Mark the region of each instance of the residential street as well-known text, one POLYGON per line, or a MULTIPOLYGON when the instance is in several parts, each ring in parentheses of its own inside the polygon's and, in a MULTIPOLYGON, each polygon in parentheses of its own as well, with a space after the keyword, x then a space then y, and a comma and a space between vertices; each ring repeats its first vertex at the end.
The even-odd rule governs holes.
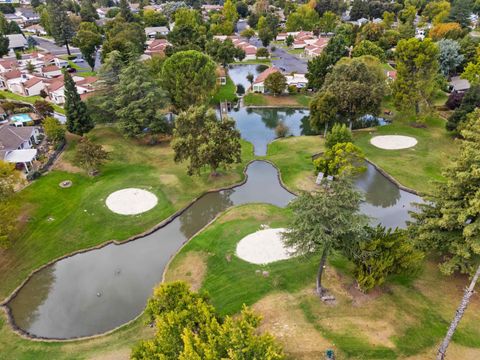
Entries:
MULTIPOLYGON (((42 49, 53 54, 54 55, 60 55, 67 54, 67 51, 65 46, 61 47, 56 45, 53 41, 54 40, 48 40, 44 38, 36 36, 32 36, 38 44, 37 46, 42 49)), ((70 47, 70 50, 72 54, 78 54, 80 53, 79 49, 74 47, 70 47)))

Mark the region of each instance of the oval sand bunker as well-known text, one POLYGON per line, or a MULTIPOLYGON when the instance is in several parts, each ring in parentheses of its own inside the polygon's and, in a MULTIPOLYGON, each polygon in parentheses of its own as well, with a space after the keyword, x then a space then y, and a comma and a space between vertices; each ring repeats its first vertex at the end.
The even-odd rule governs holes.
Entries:
POLYGON ((272 229, 261 230, 246 236, 237 244, 236 251, 236 255, 240 258, 248 262, 256 264, 266 264, 281 260, 289 259, 293 256, 288 253, 290 249, 284 246, 281 235, 285 230, 284 228, 278 228, 272 229))
POLYGON ((417 140, 414 138, 409 136, 395 135, 385 135, 383 136, 376 136, 370 139, 370 143, 378 148, 389 150, 396 150, 410 148, 417 144, 417 140))
POLYGON ((119 190, 112 193, 106 198, 106 206, 113 212, 123 215, 133 215, 142 213, 150 210, 157 205, 158 200, 155 194, 148 191, 136 188, 127 188, 125 189, 119 190))

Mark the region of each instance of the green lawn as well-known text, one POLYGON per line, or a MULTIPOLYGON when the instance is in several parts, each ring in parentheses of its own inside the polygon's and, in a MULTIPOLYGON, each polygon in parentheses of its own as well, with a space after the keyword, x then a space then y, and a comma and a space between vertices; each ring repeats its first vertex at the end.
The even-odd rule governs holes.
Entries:
MULTIPOLYGON (((16 101, 20 101, 28 103, 33 104, 38 100, 44 100, 42 97, 38 96, 31 96, 25 97, 8 91, 2 90, 0 90, 0 95, 3 96, 7 99, 15 100, 16 101)), ((55 111, 61 114, 65 114, 65 112, 63 108, 59 106, 52 103, 51 104, 54 108, 55 111)))
POLYGON ((77 76, 85 77, 96 76, 97 73, 94 71, 85 71, 84 72, 85 68, 81 67, 77 64, 70 60, 68 60, 69 65, 73 68, 77 70, 77 72, 73 75, 79 75, 77 76))
POLYGON ((311 97, 306 95, 300 94, 286 95, 288 94, 277 96, 267 95, 258 93, 254 93, 250 92, 244 96, 243 102, 245 106, 267 106, 290 107, 297 107, 308 108, 309 104, 311 100, 311 97))
POLYGON ((212 104, 218 104, 224 101, 232 102, 236 100, 237 96, 236 95, 236 86, 229 76, 228 78, 227 76, 227 82, 225 85, 221 85, 219 86, 217 91, 213 97, 212 100, 212 104))
POLYGON ((396 117, 391 125, 377 127, 371 131, 361 131, 355 133, 355 143, 362 148, 368 158, 386 171, 404 185, 428 194, 432 188, 431 181, 443 181, 441 171, 456 153, 456 147, 452 138, 445 130, 445 123, 443 119, 434 116, 427 119, 424 128, 413 127, 409 119, 396 117), (414 136, 418 142, 416 146, 410 149, 398 150, 384 150, 377 148, 370 144, 370 140, 373 136, 391 134, 414 136))
POLYGON ((239 61, 234 62, 233 64, 260 64, 271 65, 271 60, 275 60, 278 58, 270 58, 266 59, 255 59, 239 61))
MULTIPOLYGON (((448 278, 440 275, 438 268, 428 260, 417 275, 392 277, 384 287, 367 296, 353 290, 352 266, 346 259, 336 254, 332 254, 326 277, 326 285, 337 298, 336 306, 326 306, 313 293, 318 256, 295 258, 266 265, 249 264, 235 256, 235 245, 245 236, 260 229, 261 224, 266 224, 273 228, 286 226, 290 211, 266 205, 247 205, 229 210, 204 231, 192 239, 173 260, 167 272, 167 280, 180 280, 198 279, 200 274, 201 289, 208 292, 214 304, 221 314, 232 314, 238 312, 243 304, 252 305, 261 314, 268 325, 264 328, 276 335, 292 358, 315 359, 319 356, 302 357, 301 347, 292 344, 293 340, 305 336, 311 340, 315 335, 324 340, 314 344, 303 344, 307 347, 317 347, 319 353, 333 347, 340 359, 404 359, 413 355, 420 355, 417 359, 433 357, 423 355, 435 350, 435 345, 444 335, 457 303, 461 297, 466 277, 448 278), (279 308, 292 313, 292 318, 280 311, 274 312, 279 308), (257 270, 270 272, 267 277, 257 274, 257 270), (442 296, 446 292, 450 296, 442 296)), ((477 298, 467 312, 454 338, 455 345, 470 348, 468 353, 480 355, 480 329, 477 325, 480 318, 480 303, 477 298)))

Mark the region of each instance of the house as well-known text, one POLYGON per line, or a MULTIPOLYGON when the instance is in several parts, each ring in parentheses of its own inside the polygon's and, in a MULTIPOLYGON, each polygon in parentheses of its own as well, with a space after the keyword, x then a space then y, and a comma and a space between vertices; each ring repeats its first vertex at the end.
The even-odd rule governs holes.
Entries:
POLYGON ((293 86, 299 89, 307 87, 308 81, 306 77, 305 74, 301 74, 293 73, 285 76, 287 81, 287 85, 288 87, 293 86))
POLYGON ((2 73, 15 69, 19 67, 19 64, 17 60, 15 59, 1 59, 0 62, 0 73, 2 73))
POLYGON ((19 25, 21 25, 23 24, 23 20, 22 17, 19 16, 14 13, 12 14, 4 14, 5 17, 8 22, 12 22, 11 21, 15 22, 19 25))
POLYGON ((156 27, 146 27, 145 29, 145 33, 148 39, 149 38, 155 38, 159 36, 167 36, 169 33, 169 29, 165 26, 160 26, 156 27))
POLYGON ((156 39, 151 41, 147 41, 147 48, 144 53, 145 55, 152 56, 164 56, 166 48, 171 45, 166 39, 156 39))
POLYGON ((42 78, 34 76, 32 76, 26 81, 22 83, 23 87, 23 91, 25 96, 31 96, 40 95, 41 91, 45 88, 46 84, 44 83, 42 78))
MULTIPOLYGON (((58 105, 64 104, 65 100, 64 87, 64 81, 63 76, 59 76, 58 78, 50 79, 50 83, 47 83, 46 90, 48 94, 51 101, 58 105)), ((73 79, 75 83, 78 94, 85 99, 87 93, 93 93, 95 90, 94 84, 99 79, 95 77, 89 77, 85 78, 77 76, 74 76, 73 79)))
POLYGON ((313 58, 321 54, 328 44, 330 39, 331 38, 325 37, 321 37, 310 43, 304 48, 304 52, 305 56, 313 58))
POLYGON ((227 81, 227 74, 225 68, 219 66, 218 68, 217 66, 216 73, 217 85, 226 85, 227 81))
POLYGON ((469 90, 470 88, 470 84, 468 80, 455 76, 456 77, 452 77, 450 82, 449 83, 449 87, 451 91, 452 92, 463 93, 469 90))
POLYGON ((23 50, 28 47, 28 43, 26 39, 23 34, 10 34, 5 36, 9 39, 9 50, 14 51, 19 50, 23 50))
POLYGON ((47 78, 53 78, 62 75, 62 69, 55 65, 49 65, 42 67, 39 71, 40 75, 47 78))
POLYGON ((38 128, 30 126, 22 127, 17 127, 11 126, 4 124, 6 125, 0 125, 0 159, 7 162, 18 164, 23 164, 27 174, 33 167, 32 163, 35 159, 37 154, 37 150, 31 147, 39 142, 39 136, 40 134, 38 128))
POLYGON ((38 24, 40 21, 40 17, 38 13, 37 13, 31 8, 21 7, 23 8, 17 8, 14 14, 18 16, 22 19, 22 23, 25 27, 26 26, 34 24, 38 24))
POLYGON ((16 84, 18 84, 22 82, 22 74, 20 70, 14 69, 0 74, 0 89, 6 89, 12 91, 12 87, 16 84))
POLYGON ((254 80, 252 88, 253 92, 260 93, 265 93, 265 91, 264 82, 269 75, 280 71, 278 68, 274 67, 270 67, 258 75, 256 79, 254 80))

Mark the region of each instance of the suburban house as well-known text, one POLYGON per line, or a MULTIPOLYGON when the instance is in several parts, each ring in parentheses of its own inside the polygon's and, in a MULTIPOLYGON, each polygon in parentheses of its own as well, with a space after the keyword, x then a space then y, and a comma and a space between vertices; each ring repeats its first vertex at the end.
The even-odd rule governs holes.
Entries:
MULTIPOLYGON (((64 87, 64 81, 63 76, 61 76, 51 80, 52 81, 46 85, 46 91, 51 101, 58 105, 64 104, 65 100, 64 87)), ((95 77, 89 77, 85 78, 77 76, 74 76, 73 79, 75 83, 77 90, 78 94, 84 99, 88 93, 92 93, 95 91, 94 84, 98 79, 95 77)))
POLYGON ((33 24, 37 24, 40 22, 40 18, 39 14, 35 12, 32 8, 17 8, 14 14, 21 18, 21 22, 23 26, 28 26, 33 24))
POLYGON ((23 165, 27 174, 33 167, 32 163, 35 159, 37 154, 37 150, 31 148, 38 143, 40 134, 38 128, 32 126, 16 127, 5 124, 6 125, 0 125, 0 159, 7 162, 23 165))
POLYGON ((23 34, 10 34, 5 36, 9 39, 9 50, 14 51, 19 50, 23 50, 28 47, 28 43, 26 39, 23 34))
POLYGON ((62 75, 62 69, 59 67, 55 65, 50 65, 42 67, 39 71, 39 74, 44 77, 49 78, 53 78, 62 75))
POLYGON ((159 36, 167 36, 169 33, 169 29, 165 26, 160 26, 156 27, 146 27, 145 29, 145 33, 148 39, 149 38, 155 38, 159 36))
POLYGON ((41 91, 45 89, 45 84, 41 78, 34 76, 31 77, 31 78, 21 84, 23 84, 23 91, 25 96, 31 96, 40 95, 41 91))
MULTIPOLYGON (((258 93, 265 93, 266 89, 264 83, 267 77, 272 73, 281 72, 278 68, 274 67, 270 67, 260 74, 258 75, 253 84, 252 91, 258 93)), ((292 73, 290 74, 284 74, 286 79, 287 87, 293 86, 299 89, 307 87, 308 81, 305 75, 306 74, 292 73)), ((287 91, 287 88, 284 90, 287 91)))
POLYGON ((11 70, 4 73, 0 74, 0 89, 13 91, 12 88, 15 84, 20 83, 22 80, 22 74, 20 70, 11 70))
POLYGON ((224 41, 228 39, 231 40, 235 47, 242 49, 245 53, 245 57, 244 60, 251 60, 256 59, 256 57, 257 47, 249 43, 244 39, 238 36, 230 36, 218 35, 213 37, 223 42, 224 41))
POLYGON ((328 45, 330 38, 324 37, 319 37, 319 38, 315 40, 315 41, 308 44, 304 49, 304 53, 306 57, 308 57, 312 58, 320 55, 326 47, 328 45))
POLYGON ((164 56, 166 48, 171 45, 166 39, 157 39, 153 40, 147 41, 147 48, 144 52, 145 55, 152 56, 164 56))

